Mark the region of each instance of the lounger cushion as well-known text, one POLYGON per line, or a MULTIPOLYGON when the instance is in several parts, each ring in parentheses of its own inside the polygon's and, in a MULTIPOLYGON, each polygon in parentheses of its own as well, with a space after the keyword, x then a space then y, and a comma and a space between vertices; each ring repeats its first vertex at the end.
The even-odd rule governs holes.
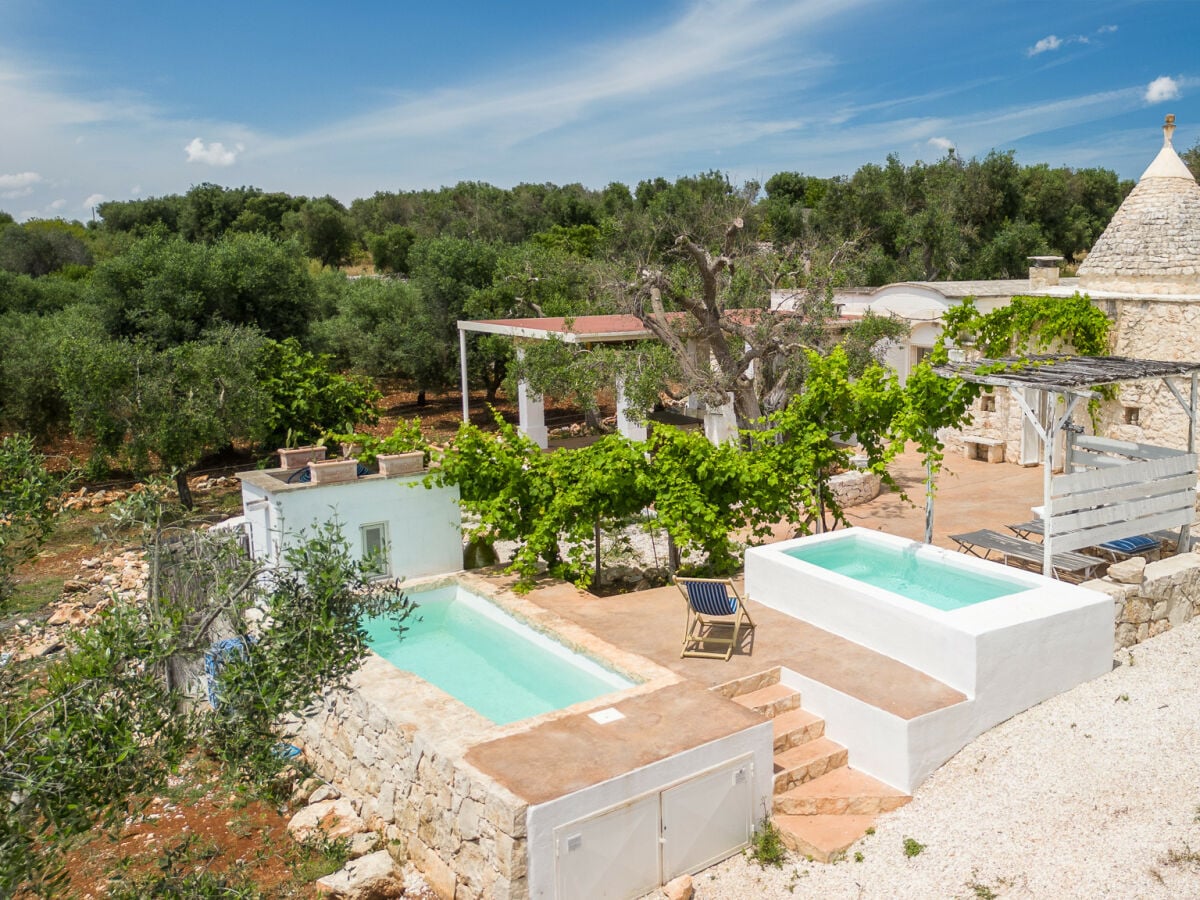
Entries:
POLYGON ((1148 536, 1143 535, 1113 540, 1099 545, 1102 549, 1130 555, 1156 550, 1160 547, 1160 542, 1148 536))

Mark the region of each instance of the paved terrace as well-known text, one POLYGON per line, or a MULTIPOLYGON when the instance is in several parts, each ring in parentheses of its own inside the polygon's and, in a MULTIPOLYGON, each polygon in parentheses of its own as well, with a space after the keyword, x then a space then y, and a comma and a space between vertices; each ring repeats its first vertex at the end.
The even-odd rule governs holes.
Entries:
MULTIPOLYGON (((746 727, 754 717, 733 704, 724 703, 705 689, 783 665, 906 719, 963 701, 963 694, 902 663, 748 600, 746 604, 758 628, 729 661, 679 657, 685 617, 682 597, 674 586, 610 597, 598 597, 563 583, 550 583, 531 591, 525 599, 576 624, 605 642, 654 661, 685 679, 679 684, 616 705, 629 717, 627 729, 600 728, 582 713, 535 726, 526 733, 508 736, 474 747, 467 758, 532 803, 611 778, 633 768, 746 727), (630 741, 629 731, 643 736, 630 741)), ((953 546, 946 535, 985 526, 1002 529, 1006 523, 1024 521, 1041 498, 1041 470, 953 458, 942 471, 936 505, 935 543, 953 546)), ((905 454, 894 468, 901 487, 917 507, 891 492, 848 512, 851 523, 918 539, 924 534, 923 467, 917 454, 905 454)), ((489 576, 499 587, 512 584, 511 576, 489 576)), ((778 539, 790 537, 790 531, 779 529, 778 539)))
MULTIPOLYGON (((961 701, 963 695, 917 670, 747 599, 747 607, 757 626, 752 638, 729 661, 679 657, 685 618, 683 599, 675 586, 610 597, 598 597, 558 582, 532 591, 528 599, 615 645, 645 657, 709 688, 780 665, 784 665, 906 719, 961 701)), ((1005 524, 1029 520, 1032 506, 1041 503, 1041 468, 949 458, 940 475, 935 504, 935 544, 954 549, 948 534, 988 527, 1003 531, 1005 524)), ((876 500, 846 511, 851 524, 920 540, 924 533, 924 484, 921 458, 912 452, 904 454, 893 469, 908 502, 895 492, 883 492, 876 500)), ((789 529, 779 528, 777 539, 791 537, 789 529)))

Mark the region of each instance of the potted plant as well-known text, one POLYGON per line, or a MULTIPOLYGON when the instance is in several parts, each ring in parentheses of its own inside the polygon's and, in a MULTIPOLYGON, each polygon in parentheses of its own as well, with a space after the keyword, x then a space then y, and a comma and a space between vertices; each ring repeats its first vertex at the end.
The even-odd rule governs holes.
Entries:
POLYGON ((389 476, 420 473, 425 469, 425 454, 419 450, 393 454, 379 453, 376 458, 379 474, 389 476))
POLYGON ((378 441, 373 449, 380 473, 385 475, 410 474, 422 471, 428 463, 430 455, 427 443, 421 431, 419 417, 409 422, 400 421, 390 435, 378 441))
POLYGON ((311 474, 311 484, 325 484, 343 482, 354 480, 358 477, 358 469, 359 463, 355 458, 308 462, 308 467, 311 474))
POLYGON ((391 434, 383 438, 363 433, 328 433, 323 436, 324 441, 341 444, 344 454, 355 456, 359 462, 367 466, 379 465, 381 474, 401 474, 421 471, 428 464, 430 456, 427 443, 421 431, 419 417, 408 422, 400 421, 391 434), (405 457, 402 461, 389 460, 385 462, 383 457, 405 457), (415 465, 413 453, 420 457, 420 463, 415 465))
POLYGON ((312 445, 303 447, 287 448, 281 448, 277 450, 280 462, 280 467, 284 469, 297 469, 303 467, 312 461, 323 461, 326 456, 326 448, 322 445, 312 445))

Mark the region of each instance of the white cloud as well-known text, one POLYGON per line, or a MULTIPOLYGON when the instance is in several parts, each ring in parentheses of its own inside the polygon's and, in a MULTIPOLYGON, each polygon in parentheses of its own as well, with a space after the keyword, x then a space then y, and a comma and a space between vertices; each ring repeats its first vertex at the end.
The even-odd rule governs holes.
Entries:
POLYGON ((44 180, 39 173, 29 171, 13 174, 0 174, 0 197, 7 198, 14 198, 31 195, 35 186, 44 180))
POLYGON ((139 196, 142 192, 142 188, 140 184, 138 185, 133 185, 130 189, 130 194, 135 197, 139 196))
POLYGON ((954 149, 955 145, 953 141, 945 137, 933 137, 928 140, 928 144, 933 147, 944 152, 954 149))
POLYGON ((196 162, 222 167, 230 166, 235 162, 239 153, 244 149, 244 145, 240 143, 233 148, 226 148, 222 142, 216 141, 206 145, 201 138, 197 137, 184 147, 187 157, 187 162, 191 163, 196 162))
POLYGON ((66 204, 66 200, 60 198, 50 202, 49 207, 53 210, 59 210, 63 208, 66 204))
POLYGON ((86 198, 81 205, 83 209, 88 210, 106 200, 105 194, 97 193, 93 193, 86 198))
POLYGON ((1030 48, 1026 51, 1027 56, 1031 57, 1045 52, 1055 50, 1062 46, 1063 41, 1055 35, 1052 34, 1038 41, 1030 48))
POLYGON ((1119 28, 1115 25, 1104 25, 1097 29, 1097 34, 1103 34, 1116 32, 1119 28))
POLYGON ((1180 86, 1176 80, 1168 76, 1161 76, 1151 82, 1146 89, 1144 96, 1145 101, 1152 104, 1177 99, 1180 95, 1180 86))

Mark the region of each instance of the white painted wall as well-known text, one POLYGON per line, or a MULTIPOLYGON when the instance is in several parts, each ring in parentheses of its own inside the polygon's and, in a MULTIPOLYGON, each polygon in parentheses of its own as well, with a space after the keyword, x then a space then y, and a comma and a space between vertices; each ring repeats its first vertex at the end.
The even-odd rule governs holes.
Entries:
POLYGON ((355 556, 362 554, 361 525, 387 522, 389 545, 390 575, 407 578, 461 571, 462 567, 461 519, 457 486, 424 488, 421 475, 387 477, 373 474, 349 482, 330 484, 287 484, 273 475, 277 470, 241 473, 244 512, 250 524, 255 557, 277 565, 283 549, 303 531, 311 532, 315 524, 335 519, 341 524, 342 532, 355 556))
MULTIPOLYGON (((725 738, 691 749, 593 786, 539 805, 529 807, 526 816, 529 860, 529 892, 531 898, 555 898, 556 892, 554 834, 555 829, 682 783, 699 774, 743 757, 750 757, 754 768, 753 781, 754 809, 769 812, 773 793, 773 730, 770 722, 764 722, 725 738)), ((729 849, 730 855, 741 847, 736 846, 729 849)))
POLYGON ((805 708, 826 719, 828 736, 849 748, 854 766, 909 793, 932 771, 978 734, 1031 706, 1111 670, 1113 625, 1111 598, 1095 599, 1083 588, 866 529, 854 528, 747 550, 746 557, 746 589, 755 600, 897 660, 931 676, 966 695, 967 701, 913 720, 904 720, 796 673, 784 674, 783 682, 802 691, 805 708), (951 611, 940 611, 798 560, 779 552, 799 544, 841 539, 856 534, 868 540, 916 548, 916 552, 940 558, 945 564, 1010 577, 1030 586, 1029 590, 951 611))

